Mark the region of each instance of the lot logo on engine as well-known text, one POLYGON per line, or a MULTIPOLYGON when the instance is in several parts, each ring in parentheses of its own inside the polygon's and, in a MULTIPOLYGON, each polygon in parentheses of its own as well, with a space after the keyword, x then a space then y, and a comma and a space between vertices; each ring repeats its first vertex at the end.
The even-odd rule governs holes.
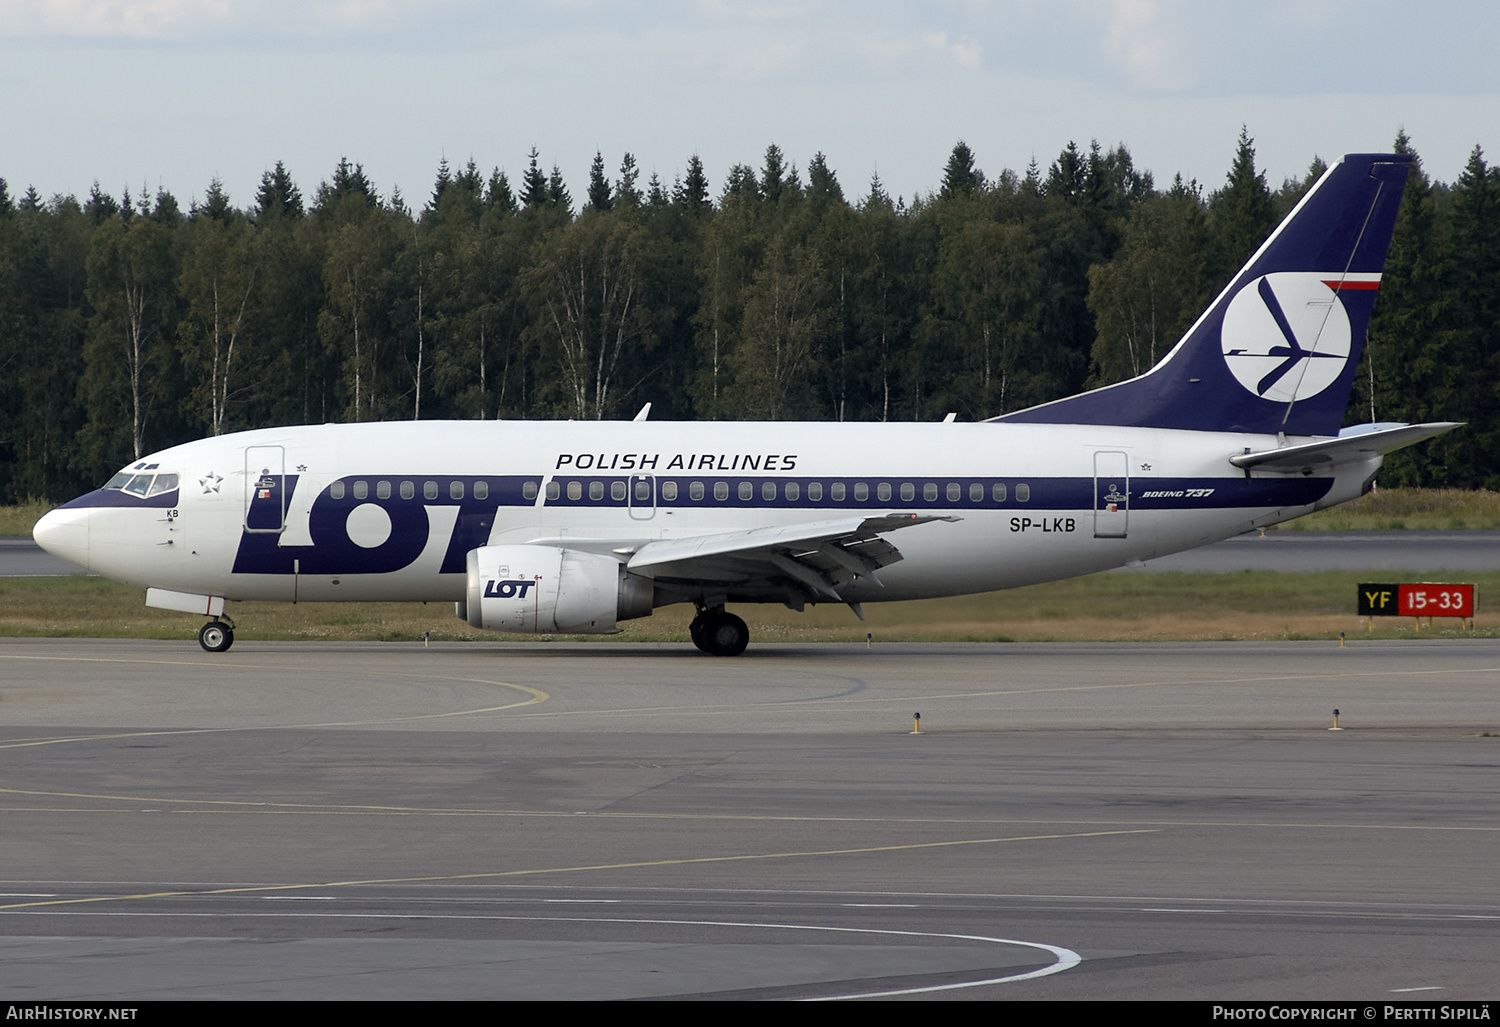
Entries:
POLYGON ((504 580, 488 580, 483 594, 485 598, 514 598, 525 599, 528 591, 536 582, 508 579, 504 580))

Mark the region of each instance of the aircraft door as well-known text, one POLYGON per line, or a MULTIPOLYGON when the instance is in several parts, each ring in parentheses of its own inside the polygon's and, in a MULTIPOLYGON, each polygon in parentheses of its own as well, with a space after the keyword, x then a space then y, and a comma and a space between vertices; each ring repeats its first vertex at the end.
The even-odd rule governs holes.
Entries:
POLYGON ((1129 507, 1129 467, 1127 453, 1114 451, 1098 451, 1094 457, 1094 537, 1099 538, 1127 538, 1129 507))
POLYGON ((283 446, 252 446, 245 449, 245 531, 251 533, 282 533, 286 526, 285 455, 283 446))
POLYGON ((656 510, 656 487, 653 475, 632 475, 628 484, 628 509, 631 518, 637 520, 647 520, 654 517, 656 510))

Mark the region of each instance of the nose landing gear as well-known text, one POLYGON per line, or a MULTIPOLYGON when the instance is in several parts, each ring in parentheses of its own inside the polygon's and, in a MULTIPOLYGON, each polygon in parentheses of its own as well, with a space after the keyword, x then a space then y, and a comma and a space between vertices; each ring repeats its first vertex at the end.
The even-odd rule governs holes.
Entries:
POLYGON ((748 627, 742 619, 735 615, 726 612, 722 606, 702 609, 689 625, 690 635, 696 647, 702 651, 716 656, 735 656, 741 654, 748 645, 749 637, 748 627))
POLYGON ((233 623, 226 618, 212 620, 205 624, 200 630, 198 638, 200 645, 205 651, 217 653, 227 651, 232 645, 234 640, 233 623))

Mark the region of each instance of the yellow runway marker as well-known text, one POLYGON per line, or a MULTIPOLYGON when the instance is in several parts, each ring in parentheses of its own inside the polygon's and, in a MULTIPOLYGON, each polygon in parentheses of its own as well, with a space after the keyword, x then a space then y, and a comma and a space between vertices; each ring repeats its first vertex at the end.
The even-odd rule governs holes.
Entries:
POLYGON ((1036 835, 905 844, 859 848, 672 859, 606 864, 399 878, 352 880, 317 883, 266 885, 191 891, 181 890, 69 899, 53 899, 34 902, 0 905, 0 911, 118 901, 128 901, 163 898, 245 894, 310 889, 485 880, 513 877, 702 864, 866 854, 964 846, 1156 833, 1155 829, 1125 830, 1036 835))

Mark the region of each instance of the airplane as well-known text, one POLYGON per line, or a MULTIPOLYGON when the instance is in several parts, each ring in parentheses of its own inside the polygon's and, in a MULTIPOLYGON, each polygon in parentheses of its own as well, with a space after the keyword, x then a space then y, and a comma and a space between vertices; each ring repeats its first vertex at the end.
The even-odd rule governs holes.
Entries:
POLYGON ((382 422, 265 428, 191 442, 130 463, 103 486, 44 515, 33 532, 40 546, 93 572, 145 589, 147 606, 204 614, 201 647, 223 653, 235 640, 228 601, 454 601, 457 616, 480 629, 538 634, 607 633, 666 604, 694 603, 691 641, 710 655, 739 655, 751 636, 727 603, 846 604, 862 618, 862 603, 971 594, 1087 574, 1190 549, 1345 502, 1369 490, 1385 454, 1460 426, 1455 423, 1371 424, 1340 430, 1409 168, 1407 156, 1354 154, 1334 163, 1155 368, 1131 380, 974 423, 702 423, 628 422, 382 422))

